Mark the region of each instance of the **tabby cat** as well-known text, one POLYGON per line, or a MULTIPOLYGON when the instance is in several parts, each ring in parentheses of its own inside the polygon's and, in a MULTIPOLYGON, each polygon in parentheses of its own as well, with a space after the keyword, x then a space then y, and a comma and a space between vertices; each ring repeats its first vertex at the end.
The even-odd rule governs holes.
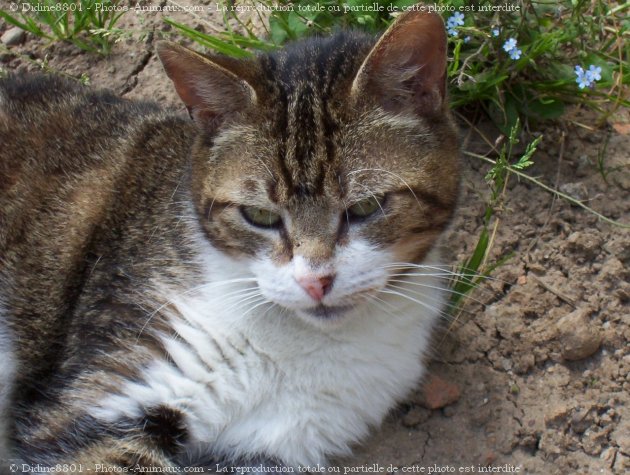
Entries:
POLYGON ((441 309, 445 278, 435 244, 453 214, 458 188, 457 136, 445 98, 446 37, 441 17, 416 11, 402 14, 379 40, 359 32, 342 32, 328 38, 312 38, 276 52, 245 59, 200 55, 173 43, 159 42, 156 52, 193 120, 164 111, 154 104, 128 101, 54 77, 10 77, 0 80, 0 425, 3 467, 12 461, 36 473, 56 464, 73 464, 74 470, 109 473, 145 468, 166 471, 185 466, 228 467, 313 466, 345 453, 416 385, 424 369, 421 358, 441 309))

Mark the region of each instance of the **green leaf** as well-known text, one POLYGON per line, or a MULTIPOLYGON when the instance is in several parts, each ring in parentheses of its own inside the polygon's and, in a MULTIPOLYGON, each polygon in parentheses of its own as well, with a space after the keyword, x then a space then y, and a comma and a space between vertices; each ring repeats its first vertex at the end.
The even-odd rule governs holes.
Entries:
POLYGON ((305 22, 303 18, 302 18, 295 12, 290 12, 288 19, 288 25, 290 29, 294 34, 297 38, 304 36, 309 29, 305 22))
POLYGON ((34 21, 27 17, 22 17, 27 23, 22 23, 16 18, 1 10, 0 11, 0 18, 2 18, 8 23, 20 28, 37 36, 49 38, 50 40, 50 36, 46 35, 37 25, 34 21))
POLYGON ((272 17, 270 20, 270 33, 272 41, 277 45, 281 45, 290 38, 288 38, 288 33, 286 29, 285 25, 276 18, 272 17))
POLYGON ((164 21, 178 29, 185 36, 193 40, 206 47, 226 55, 238 58, 250 57, 252 54, 245 50, 226 41, 221 40, 215 37, 201 33, 191 28, 181 24, 169 18, 165 18, 164 21))
POLYGON ((528 115, 545 120, 550 120, 558 118, 564 114, 565 108, 565 104, 559 100, 551 99, 540 99, 529 102, 526 106, 526 111, 528 115))
POLYGON ((541 135, 527 145, 525 152, 513 166, 512 164, 512 168, 522 170, 530 166, 534 163, 531 158, 537 149, 538 146, 544 137, 541 135))

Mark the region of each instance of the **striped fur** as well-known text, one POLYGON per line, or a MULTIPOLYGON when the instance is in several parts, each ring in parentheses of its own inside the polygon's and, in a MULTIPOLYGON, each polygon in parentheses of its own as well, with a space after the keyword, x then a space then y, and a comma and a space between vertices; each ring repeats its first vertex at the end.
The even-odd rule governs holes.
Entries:
POLYGON ((10 426, 15 435, 12 455, 32 464, 75 463, 101 473, 116 473, 124 468, 235 465, 311 465, 348 452, 417 382, 424 370, 421 358, 443 305, 442 278, 432 270, 442 265, 435 245, 453 213, 458 189, 457 139, 445 96, 445 33, 439 16, 414 12, 401 16, 379 40, 356 32, 308 40, 279 51, 243 60, 201 55, 173 44, 161 43, 157 52, 193 120, 183 119, 147 103, 133 103, 50 76, 0 79, 0 301, 4 305, 0 320, 0 348, 0 435, 10 426), (277 214, 279 224, 262 228, 247 218, 247 208, 277 214), (379 208, 365 217, 352 214, 353 205, 375 199, 379 208))

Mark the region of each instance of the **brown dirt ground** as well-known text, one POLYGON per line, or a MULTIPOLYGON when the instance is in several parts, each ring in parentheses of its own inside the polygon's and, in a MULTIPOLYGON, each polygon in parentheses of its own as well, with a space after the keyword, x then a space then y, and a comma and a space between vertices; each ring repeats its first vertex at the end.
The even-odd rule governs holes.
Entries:
MULTIPOLYGON (((342 472, 478 473, 483 472, 550 474, 630 473, 630 231, 604 223, 596 217, 553 196, 533 184, 512 178, 494 247, 495 256, 513 253, 513 257, 493 274, 494 279, 474 294, 457 320, 444 323, 445 330, 436 336, 428 372, 456 393, 451 404, 438 409, 428 409, 425 393, 421 388, 396 410, 350 458, 339 462, 342 472)), ((615 133, 608 123, 595 128, 592 115, 576 108, 565 125, 548 125, 543 128, 544 140, 529 173, 578 198, 608 216, 630 225, 630 136, 615 133), (609 171, 606 182, 595 166, 607 140, 603 163, 609 171)), ((37 70, 43 61, 54 70, 77 77, 86 72, 93 86, 110 88, 128 98, 150 99, 184 112, 153 52, 153 42, 172 33, 162 22, 162 13, 126 14, 119 26, 135 35, 118 43, 108 58, 84 54, 71 45, 52 44, 27 35, 24 44, 0 50, 0 68, 21 72, 37 70)), ((460 262, 470 253, 479 232, 487 187, 482 181, 487 166, 474 159, 464 158, 465 177, 460 208, 444 244, 454 263, 460 262)), ((216 11, 196 19, 181 12, 169 16, 210 32, 219 21, 216 11)), ((485 154, 489 149, 479 133, 462 127, 465 149, 485 154)), ((9 27, 0 21, 0 35, 9 27)), ((0 0, 0 8, 6 9, 6 0, 0 0)), ((621 121, 630 122, 627 111, 621 121)))

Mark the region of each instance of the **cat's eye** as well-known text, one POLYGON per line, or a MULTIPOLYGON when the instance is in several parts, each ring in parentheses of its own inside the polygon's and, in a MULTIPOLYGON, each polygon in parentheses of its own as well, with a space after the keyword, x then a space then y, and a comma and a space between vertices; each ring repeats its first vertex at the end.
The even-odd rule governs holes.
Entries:
POLYGON ((281 219, 280 215, 272 211, 262 208, 251 206, 241 206, 240 210, 246 221, 255 226, 266 228, 273 228, 278 227, 281 223, 281 219))
POLYGON ((376 195, 359 201, 347 208, 347 212, 349 217, 361 219, 366 218, 374 213, 379 210, 382 210, 382 206, 384 201, 384 195, 376 195))

